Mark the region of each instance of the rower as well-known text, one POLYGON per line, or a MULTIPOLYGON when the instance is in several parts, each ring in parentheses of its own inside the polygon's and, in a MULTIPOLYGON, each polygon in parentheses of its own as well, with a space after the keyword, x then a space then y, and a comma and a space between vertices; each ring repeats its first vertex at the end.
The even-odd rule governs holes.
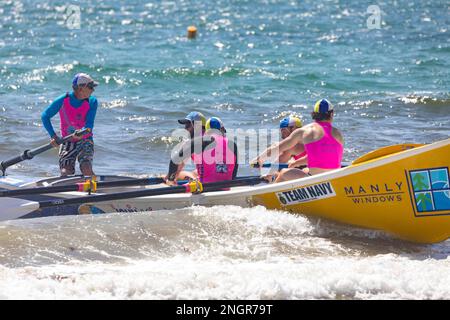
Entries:
POLYGON ((265 160, 277 151, 281 153, 292 148, 299 143, 304 144, 307 154, 308 172, 295 168, 290 168, 279 174, 274 182, 278 182, 296 179, 325 172, 336 169, 341 167, 344 140, 340 130, 332 126, 334 115, 334 109, 332 104, 324 98, 315 104, 314 110, 311 114, 314 122, 303 127, 295 130, 285 139, 274 146, 268 148, 259 156, 254 161, 261 165, 265 160))
MULTIPOLYGON (((185 129, 189 134, 189 140, 184 143, 181 149, 190 149, 191 143, 194 138, 201 138, 205 133, 206 117, 200 112, 195 111, 191 112, 183 119, 178 120, 178 123, 183 124, 185 129)), ((197 169, 190 171, 184 171, 185 161, 179 163, 176 169, 176 176, 173 180, 179 179, 180 180, 192 180, 198 177, 197 169)), ((191 160, 194 160, 194 152, 190 152, 191 160)), ((202 151, 197 145, 198 150, 195 151, 202 151)))
POLYGON ((60 132, 63 137, 71 134, 77 130, 86 128, 90 129, 90 133, 80 137, 74 137, 70 140, 61 144, 59 152, 59 164, 61 176, 71 175, 75 173, 75 166, 76 160, 78 160, 82 174, 86 176, 94 176, 92 166, 94 151, 94 144, 92 131, 98 105, 98 101, 92 94, 98 84, 88 75, 84 73, 77 73, 73 79, 72 84, 73 91, 65 94, 59 97, 48 106, 42 113, 41 118, 44 126, 51 138, 51 143, 54 147, 58 147, 58 142, 61 138, 55 133, 50 119, 59 113, 60 117, 60 132))
MULTIPOLYGON (((298 166, 306 165, 307 159, 306 152, 303 144, 296 144, 294 147, 280 154, 278 162, 281 163, 288 163, 290 168, 300 167, 298 166)), ((302 122, 300 118, 294 116, 290 116, 285 118, 280 121, 280 130, 281 138, 285 139, 296 129, 302 127, 302 122)))
POLYGON ((176 157, 183 163, 191 154, 197 169, 197 179, 203 183, 232 180, 236 177, 238 169, 237 159, 237 145, 226 137, 226 130, 221 120, 216 117, 211 117, 206 123, 205 128, 206 130, 204 136, 195 138, 191 140, 190 146, 186 145, 180 150, 172 154, 169 166, 169 172, 166 178, 167 184, 174 184, 175 179, 180 176, 177 172, 178 165, 174 162, 176 157), (195 145, 202 147, 199 153, 195 152, 195 145))

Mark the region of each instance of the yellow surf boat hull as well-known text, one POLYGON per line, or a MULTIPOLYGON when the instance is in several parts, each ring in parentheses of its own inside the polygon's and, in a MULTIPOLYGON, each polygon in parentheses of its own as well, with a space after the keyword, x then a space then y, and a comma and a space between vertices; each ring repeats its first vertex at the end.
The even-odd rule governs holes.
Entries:
POLYGON ((286 182, 270 186, 274 191, 252 196, 253 203, 262 205, 272 209, 286 210, 295 213, 321 217, 352 225, 373 229, 384 230, 406 240, 422 243, 434 243, 443 241, 450 237, 450 190, 449 185, 450 139, 423 146, 412 146, 412 149, 359 162, 345 168, 304 179, 286 182))

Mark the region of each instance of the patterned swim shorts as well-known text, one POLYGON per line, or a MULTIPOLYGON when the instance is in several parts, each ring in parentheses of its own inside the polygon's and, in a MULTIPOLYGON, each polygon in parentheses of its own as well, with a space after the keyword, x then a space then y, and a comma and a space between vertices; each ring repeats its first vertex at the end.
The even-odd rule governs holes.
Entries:
POLYGON ((69 171, 69 174, 75 174, 75 164, 77 159, 81 167, 81 163, 88 162, 92 165, 93 161, 94 149, 94 145, 93 140, 89 139, 84 139, 75 142, 69 141, 64 143, 60 146, 59 155, 59 163, 60 169, 65 168, 69 171))

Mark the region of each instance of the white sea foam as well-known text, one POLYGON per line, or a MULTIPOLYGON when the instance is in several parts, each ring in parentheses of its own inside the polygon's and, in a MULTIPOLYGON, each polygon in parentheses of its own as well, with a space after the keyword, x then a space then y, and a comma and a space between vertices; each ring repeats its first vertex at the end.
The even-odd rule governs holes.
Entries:
MULTIPOLYGON (((31 221, 25 224, 31 246, 37 251, 38 240, 48 236, 45 242, 57 262, 31 266, 0 267, 0 289, 1 299, 274 299, 450 299, 450 264, 448 242, 433 246, 418 246, 395 240, 385 235, 343 226, 259 207, 245 209, 234 206, 217 206, 210 208, 197 207, 179 210, 125 215, 115 214, 98 217, 80 217, 60 218, 50 222, 40 218, 39 224, 31 221), (62 260, 64 243, 75 237, 81 238, 82 233, 85 237, 77 246, 83 247, 77 255, 65 253, 66 259, 62 260), (61 235, 62 231, 67 233, 66 237, 61 235), (52 248, 54 242, 59 243, 52 248)), ((15 223, 10 231, 11 236, 17 235, 21 223, 15 223)))
POLYGON ((430 260, 421 261, 390 254, 371 257, 346 257, 334 258, 322 257, 303 259, 293 259, 286 257, 267 257, 260 261, 231 260, 213 255, 208 260, 203 256, 181 254, 167 259, 150 259, 134 261, 123 265, 116 265, 93 263, 81 265, 61 265, 12 269, 0 267, 0 290, 3 294, 2 298, 17 299, 196 299, 331 299, 338 298, 361 299, 450 299, 450 291, 449 260, 440 261, 430 260))

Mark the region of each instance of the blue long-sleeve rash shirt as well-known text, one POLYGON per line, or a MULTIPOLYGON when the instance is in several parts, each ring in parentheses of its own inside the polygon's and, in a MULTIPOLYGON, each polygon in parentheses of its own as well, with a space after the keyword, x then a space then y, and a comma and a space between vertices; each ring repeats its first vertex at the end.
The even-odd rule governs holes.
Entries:
MULTIPOLYGON (((42 121, 45 128, 51 137, 52 137, 56 134, 52 125, 50 119, 57 114, 63 105, 63 102, 67 94, 64 94, 51 103, 42 113, 41 116, 42 121)), ((89 99, 90 108, 86 116, 86 121, 85 128, 90 128, 92 133, 93 128, 98 105, 97 99, 93 95, 89 99)), ((75 108, 81 107, 84 100, 80 100, 76 98, 72 91, 69 95, 71 105, 75 108)))

